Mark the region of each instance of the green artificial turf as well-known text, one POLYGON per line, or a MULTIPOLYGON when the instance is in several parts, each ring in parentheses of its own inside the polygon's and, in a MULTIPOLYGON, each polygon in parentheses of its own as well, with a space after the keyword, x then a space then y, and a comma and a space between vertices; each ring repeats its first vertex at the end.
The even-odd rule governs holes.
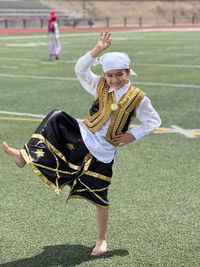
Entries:
MULTIPOLYGON (((107 237, 110 251, 102 257, 97 258, 89 256, 96 239, 96 228, 95 207, 84 200, 71 200, 65 204, 69 190, 67 186, 58 198, 27 166, 23 169, 18 169, 10 159, 0 151, 0 199, 1 219, 0 228, 1 238, 0 267, 61 267, 78 266, 82 267, 97 266, 102 267, 106 266, 113 267, 123 266, 140 267, 200 267, 200 261, 200 152, 200 137, 189 138, 182 133, 153 133, 140 141, 131 144, 119 150, 109 193, 110 205, 110 216, 107 237)), ((0 36, 0 111, 37 114, 46 114, 54 108, 62 109, 77 118, 83 118, 87 114, 93 99, 81 86, 75 78, 74 68, 76 60, 95 45, 98 37, 98 32, 61 33, 61 41, 63 49, 60 60, 52 62, 48 62, 46 35, 0 36), (32 42, 36 46, 29 46, 32 42)), ((113 42, 108 51, 123 51, 129 54, 133 63, 133 67, 138 76, 130 80, 146 92, 162 119, 162 127, 170 130, 173 124, 183 129, 200 129, 200 80, 199 75, 200 61, 199 32, 169 32, 151 32, 117 31, 112 33, 113 42)), ((6 140, 10 145, 20 148, 26 143, 40 121, 20 120, 17 116, 0 114, 0 141, 6 140)), ((95 72, 101 74, 101 68, 96 66, 95 72)))

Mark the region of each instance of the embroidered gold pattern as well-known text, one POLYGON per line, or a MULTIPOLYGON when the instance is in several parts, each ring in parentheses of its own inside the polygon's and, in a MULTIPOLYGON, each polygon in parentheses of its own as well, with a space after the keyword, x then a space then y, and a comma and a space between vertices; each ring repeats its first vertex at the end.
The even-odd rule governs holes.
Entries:
POLYGON ((34 152, 37 156, 38 159, 44 156, 44 151, 41 149, 37 149, 36 152, 34 152))
POLYGON ((102 127, 106 120, 108 119, 111 112, 111 110, 107 107, 112 105, 112 99, 111 94, 108 94, 109 87, 108 86, 105 82, 105 81, 104 77, 102 77, 99 82, 98 87, 98 95, 101 96, 100 99, 99 104, 99 108, 98 112, 97 112, 91 116, 89 116, 84 120, 84 124, 86 124, 90 130, 91 132, 95 132, 97 130, 102 127))
POLYGON ((70 150, 74 150, 75 148, 73 144, 69 143, 65 145, 68 146, 66 147, 70 150))
POLYGON ((127 92, 117 104, 114 93, 114 90, 111 94, 113 101, 113 103, 111 105, 111 110, 114 111, 118 109, 118 107, 122 106, 120 107, 122 107, 124 103, 126 103, 130 97, 132 93, 132 91, 130 89, 132 87, 129 87, 129 89, 127 92))
POLYGON ((40 134, 33 134, 32 137, 33 138, 39 139, 43 141, 49 148, 53 153, 54 153, 60 158, 68 164, 70 168, 71 168, 78 171, 81 169, 81 166, 78 166, 73 164, 68 161, 67 160, 63 154, 57 149, 46 139, 40 134))
POLYGON ((112 103, 111 106, 111 110, 114 111, 118 109, 118 104, 116 103, 112 103))
MULTIPOLYGON (((109 205, 109 203, 102 198, 96 193, 94 192, 100 192, 108 189, 108 187, 111 181, 111 177, 108 177, 98 173, 93 172, 88 170, 93 156, 89 153, 90 154, 87 154, 84 160, 84 166, 83 171, 82 171, 77 179, 75 179, 70 191, 67 201, 71 198, 84 198, 84 196, 82 196, 74 195, 75 192, 81 192, 88 191, 90 192, 103 203, 107 205, 109 205), (83 174, 85 174, 95 178, 98 178, 103 180, 109 182, 108 186, 105 187, 100 189, 92 189, 85 184, 80 178, 83 174), (76 186, 77 181, 85 187, 82 189, 80 189, 74 190, 75 184, 76 186)), ((100 206, 101 206, 96 203, 94 202, 95 205, 100 206)), ((86 198, 89 202, 90 200, 86 198)))
POLYGON ((103 180, 109 182, 111 182, 111 177, 105 176, 101 174, 90 171, 87 170, 85 173, 85 174, 90 176, 93 177, 103 180))
MULTIPOLYGON (((87 190, 95 195, 95 198, 96 196, 99 200, 107 205, 110 204, 108 202, 103 199, 97 194, 94 192, 97 190, 93 189, 93 190, 89 188, 86 184, 81 181, 79 177, 78 179, 79 181, 87 190)), ((106 188, 103 189, 106 190, 106 188)))
POLYGON ((27 150, 23 149, 20 150, 21 154, 26 162, 26 163, 30 165, 33 170, 47 185, 55 192, 56 192, 56 188, 57 189, 55 185, 46 178, 39 170, 32 161, 29 150, 28 149, 27 145, 25 145, 26 149, 27 150))
POLYGON ((112 141, 115 135, 121 133, 122 130, 126 122, 131 111, 136 107, 139 100, 141 101, 144 96, 144 93, 137 88, 133 87, 130 89, 130 96, 129 98, 121 108, 115 112, 114 113, 107 131, 106 138, 107 141, 114 145, 112 141), (140 95, 141 93, 141 97, 140 95))
POLYGON ((73 195, 68 198, 70 199, 84 199, 90 203, 91 203, 99 207, 106 209, 108 209, 109 206, 108 205, 106 206, 98 204, 95 202, 91 200, 90 200, 87 198, 83 196, 75 195, 73 195))
POLYGON ((108 93, 109 89, 104 77, 101 77, 100 81, 98 85, 99 109, 96 113, 92 115, 87 117, 84 122, 90 131, 94 132, 101 128, 107 120, 112 112, 113 112, 111 120, 106 135, 106 139, 110 144, 116 145, 112 141, 116 134, 121 133, 124 127, 131 112, 135 110, 145 95, 139 88, 131 87, 129 89, 122 97, 118 103, 114 100, 114 93, 108 93))
MULTIPOLYGON (((100 192, 108 189, 108 186, 98 189, 99 188, 92 189, 90 188, 78 178, 74 180, 74 182, 72 186, 70 184, 66 183, 59 187, 58 182, 58 180, 60 177, 59 173, 68 173, 67 171, 63 171, 59 169, 59 163, 58 163, 56 155, 55 156, 57 163, 57 164, 56 168, 53 168, 49 167, 39 164, 33 162, 31 158, 30 152, 27 145, 25 145, 25 149, 20 150, 21 153, 26 162, 30 165, 34 172, 58 195, 61 193, 65 185, 69 185, 71 188, 71 193, 78 180, 85 188, 86 189, 78 190, 73 191, 75 192, 88 191, 94 194, 94 196, 100 200, 102 204, 102 205, 95 202, 83 196, 69 194, 68 199, 79 198, 83 198, 99 207, 106 208, 108 207, 109 203, 100 197, 97 192, 100 192), (57 175, 56 184, 55 184, 46 178, 40 170, 39 168, 41 168, 49 170, 56 172, 57 175)), ((96 173, 89 171, 88 170, 90 164, 92 159, 92 155, 90 153, 85 156, 85 158, 83 162, 84 166, 83 170, 80 175, 80 176, 85 173, 85 174, 93 176, 94 178, 98 178, 104 180, 108 182, 111 182, 111 177, 109 177, 96 173)), ((70 172, 70 174, 74 174, 72 173, 70 172)))

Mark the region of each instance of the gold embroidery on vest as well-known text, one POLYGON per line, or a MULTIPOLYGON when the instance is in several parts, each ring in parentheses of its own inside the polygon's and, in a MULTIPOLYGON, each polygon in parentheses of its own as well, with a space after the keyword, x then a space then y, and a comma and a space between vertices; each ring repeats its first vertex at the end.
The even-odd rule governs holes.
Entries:
POLYGON ((113 111, 111 109, 111 105, 113 101, 112 93, 108 93, 109 88, 106 82, 104 77, 101 77, 98 85, 98 89, 99 109, 96 113, 87 117, 84 121, 84 123, 88 128, 92 132, 94 132, 101 128, 107 120, 112 112, 112 118, 111 119, 106 135, 106 140, 113 145, 112 139, 117 135, 121 133, 124 127, 131 112, 134 111, 144 97, 145 93, 140 90, 139 88, 131 87, 129 89, 122 97, 118 103, 118 108, 113 111))
POLYGON ((103 125, 107 120, 109 118, 111 111, 109 107, 108 109, 108 105, 110 107, 112 103, 112 98, 110 94, 108 94, 109 87, 107 85, 104 77, 102 77, 98 85, 98 89, 99 105, 99 111, 92 115, 90 115, 84 120, 84 124, 89 128, 91 132, 95 132, 96 131, 103 126, 103 125))
POLYGON ((121 133, 124 126, 129 116, 130 112, 134 110, 134 114, 135 112, 135 110, 138 106, 145 95, 145 93, 141 91, 137 88, 135 89, 138 89, 140 91, 137 95, 135 99, 132 102, 127 108, 124 113, 123 120, 121 124, 120 125, 119 129, 117 130, 117 134, 121 133))
MULTIPOLYGON (((130 96, 126 103, 118 110, 114 112, 109 126, 107 132, 106 136, 106 140, 110 143, 114 145, 114 144, 112 141, 116 134, 120 134, 130 114, 130 112, 134 110, 138 104, 142 99, 145 94, 137 88, 133 87, 132 87, 129 89, 130 93, 129 91, 130 96)), ((127 92, 124 96, 125 98, 126 96, 127 92)))
POLYGON ((106 136, 106 140, 112 144, 114 145, 114 142, 113 144, 112 140, 115 136, 116 135, 121 133, 130 114, 137 106, 144 96, 145 95, 144 93, 140 91, 138 92, 139 89, 137 89, 132 96, 132 97, 124 107, 117 113, 113 114, 113 117, 109 126, 106 136), (130 103, 131 101, 132 99, 132 103, 130 103), (135 100, 134 98, 135 96, 135 100))

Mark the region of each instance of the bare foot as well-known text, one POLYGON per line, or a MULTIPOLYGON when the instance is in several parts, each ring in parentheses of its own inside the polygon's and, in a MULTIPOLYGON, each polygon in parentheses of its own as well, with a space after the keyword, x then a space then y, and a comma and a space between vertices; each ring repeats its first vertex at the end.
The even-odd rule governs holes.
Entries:
POLYGON ((99 256, 107 252, 108 251, 107 248, 107 244, 106 240, 102 240, 100 241, 96 241, 96 244, 92 251, 91 255, 94 256, 99 256))
POLYGON ((7 143, 5 142, 3 142, 3 148, 4 152, 10 156, 14 161, 18 167, 22 168, 24 167, 26 163, 21 154, 19 150, 14 148, 9 147, 7 143))

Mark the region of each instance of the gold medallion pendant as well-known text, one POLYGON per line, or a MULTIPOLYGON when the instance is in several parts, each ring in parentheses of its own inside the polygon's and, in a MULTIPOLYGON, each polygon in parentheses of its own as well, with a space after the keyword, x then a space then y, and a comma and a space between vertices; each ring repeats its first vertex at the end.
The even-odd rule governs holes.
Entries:
POLYGON ((116 103, 112 103, 111 106, 111 110, 114 111, 118 109, 118 104, 116 103))

